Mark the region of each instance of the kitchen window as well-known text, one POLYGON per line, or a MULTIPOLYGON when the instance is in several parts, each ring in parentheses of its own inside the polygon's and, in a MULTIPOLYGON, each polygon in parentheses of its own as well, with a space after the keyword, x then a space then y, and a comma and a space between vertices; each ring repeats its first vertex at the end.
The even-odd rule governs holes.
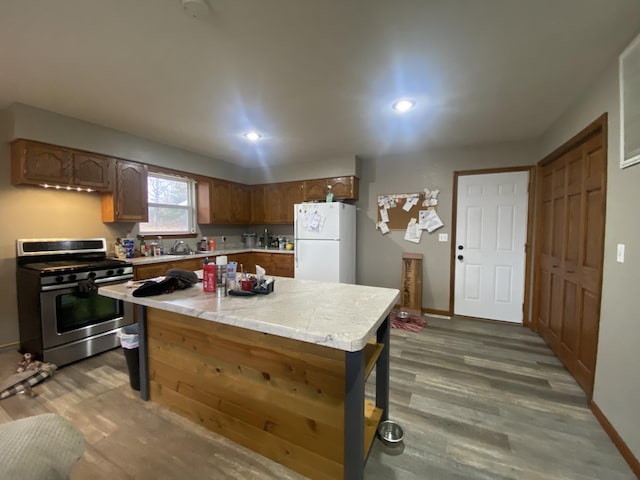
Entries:
POLYGON ((148 187, 148 199, 149 221, 139 224, 140 235, 186 235, 195 233, 195 181, 192 179, 154 172, 150 172, 147 179, 148 187))

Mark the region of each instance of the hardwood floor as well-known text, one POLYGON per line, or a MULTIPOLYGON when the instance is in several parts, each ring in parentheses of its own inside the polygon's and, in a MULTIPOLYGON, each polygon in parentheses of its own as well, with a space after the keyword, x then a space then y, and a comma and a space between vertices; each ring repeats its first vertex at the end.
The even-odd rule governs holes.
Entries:
MULTIPOLYGON (((608 479, 631 479, 635 477, 587 407, 586 396, 538 335, 520 327, 468 320, 427 318, 428 326, 418 334, 392 329, 390 417, 402 425, 406 436, 401 448, 389 449, 376 440, 365 470, 367 480, 460 479, 608 479)), ((130 388, 123 352, 117 349, 60 369, 53 377, 33 388, 37 398, 22 394, 0 401, 0 423, 45 412, 57 412, 72 421, 86 437, 86 452, 73 471, 72 480, 131 479, 299 479, 303 477, 150 402, 142 402, 130 388)), ((0 379, 13 372, 20 357, 16 352, 0 352, 0 379)), ((367 382, 368 393, 373 394, 373 381, 367 382)))

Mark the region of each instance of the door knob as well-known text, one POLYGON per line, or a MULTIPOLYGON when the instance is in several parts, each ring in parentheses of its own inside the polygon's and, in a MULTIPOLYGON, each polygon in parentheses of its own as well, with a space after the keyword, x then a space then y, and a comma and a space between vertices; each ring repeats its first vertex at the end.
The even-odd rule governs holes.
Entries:
POLYGON ((459 260, 463 260, 464 256, 463 258, 463 255, 458 255, 457 258, 459 260))
POLYGON ((460 250, 463 250, 464 247, 461 245, 460 244, 457 248, 460 250))

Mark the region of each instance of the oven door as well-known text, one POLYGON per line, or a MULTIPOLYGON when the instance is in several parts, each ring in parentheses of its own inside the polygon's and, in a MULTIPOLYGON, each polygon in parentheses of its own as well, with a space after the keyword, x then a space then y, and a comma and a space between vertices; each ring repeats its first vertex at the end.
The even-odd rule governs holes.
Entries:
MULTIPOLYGON (((45 349, 98 335, 129 324, 133 323, 133 309, 130 303, 102 296, 96 291, 82 292, 75 286, 53 290, 41 292, 41 315, 43 338, 43 345, 45 349)), ((122 282, 120 280, 116 282, 107 282, 99 284, 103 286, 122 282)))

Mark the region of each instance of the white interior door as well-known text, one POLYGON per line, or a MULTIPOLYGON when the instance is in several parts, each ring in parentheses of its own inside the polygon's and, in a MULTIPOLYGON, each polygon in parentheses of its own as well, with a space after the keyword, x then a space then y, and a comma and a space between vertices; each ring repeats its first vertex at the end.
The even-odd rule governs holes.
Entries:
POLYGON ((455 285, 454 314, 518 323, 522 323, 524 294, 525 250, 528 210, 528 171, 458 176, 458 183, 455 264, 455 285))

